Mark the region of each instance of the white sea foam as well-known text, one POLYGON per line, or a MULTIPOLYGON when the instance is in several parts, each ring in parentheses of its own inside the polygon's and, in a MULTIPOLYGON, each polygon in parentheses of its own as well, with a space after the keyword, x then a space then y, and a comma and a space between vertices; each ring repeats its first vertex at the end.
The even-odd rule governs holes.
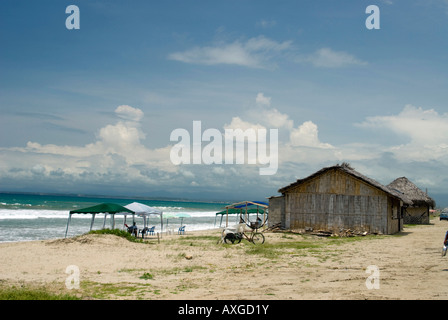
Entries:
MULTIPOLYGON (((29 220, 43 218, 62 218, 67 219, 69 212, 64 210, 46 210, 24 209, 15 209, 17 210, 9 209, 0 209, 0 220, 29 220)), ((87 217, 85 218, 90 218, 90 215, 81 215, 87 217)))

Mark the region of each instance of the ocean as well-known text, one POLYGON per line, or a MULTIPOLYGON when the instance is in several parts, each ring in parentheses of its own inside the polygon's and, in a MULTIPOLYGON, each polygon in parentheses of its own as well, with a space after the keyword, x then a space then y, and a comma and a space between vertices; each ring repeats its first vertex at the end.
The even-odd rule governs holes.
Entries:
MULTIPOLYGON (((124 206, 133 202, 138 202, 161 210, 167 216, 163 220, 165 232, 167 225, 175 229, 179 227, 181 223, 186 226, 186 231, 205 230, 220 227, 220 216, 216 217, 216 213, 223 210, 230 203, 220 202, 213 202, 174 200, 155 200, 108 197, 55 195, 23 194, 0 193, 0 242, 11 242, 40 240, 64 238, 70 209, 71 210, 79 209, 103 203, 115 203, 124 206), (172 217, 181 214, 186 217, 172 217)), ((67 238, 86 233, 90 230, 91 215, 76 214, 72 216, 67 238)), ((159 216, 151 216, 148 220, 148 226, 155 226, 155 232, 161 232, 159 216)), ((103 214, 96 216, 93 229, 101 229, 103 225, 103 214)), ((115 221, 115 228, 123 228, 123 218, 116 216, 115 221)), ((135 220, 138 227, 143 229, 143 219, 136 216, 135 220)), ((106 228, 110 228, 110 217, 106 221, 106 228)), ((128 217, 127 224, 132 223, 132 218, 128 217)), ((226 223, 224 218, 223 225, 226 223)))

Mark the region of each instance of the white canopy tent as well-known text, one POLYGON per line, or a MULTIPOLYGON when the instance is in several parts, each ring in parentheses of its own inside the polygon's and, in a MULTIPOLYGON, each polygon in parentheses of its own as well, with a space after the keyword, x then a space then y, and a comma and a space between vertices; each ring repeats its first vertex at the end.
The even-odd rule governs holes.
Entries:
MULTIPOLYGON (((144 227, 147 227, 147 217, 150 215, 160 215, 161 231, 163 231, 163 213, 162 211, 157 209, 138 202, 134 202, 132 203, 127 205, 124 207, 132 211, 138 216, 143 217, 144 221, 144 227)), ((126 219, 127 215, 134 215, 135 214, 124 212, 123 213, 119 213, 125 215, 124 223, 126 223, 126 219)))

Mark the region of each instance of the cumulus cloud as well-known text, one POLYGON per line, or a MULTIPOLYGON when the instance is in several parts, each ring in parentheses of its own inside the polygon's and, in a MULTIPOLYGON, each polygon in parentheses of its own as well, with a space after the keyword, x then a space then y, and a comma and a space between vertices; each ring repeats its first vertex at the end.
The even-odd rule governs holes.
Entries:
POLYGON ((293 125, 293 120, 286 114, 282 113, 275 108, 271 108, 271 97, 267 97, 264 93, 261 92, 257 94, 255 101, 257 108, 247 111, 247 117, 253 121, 254 121, 269 128, 284 129, 288 130, 292 129, 293 125))
POLYGON ((138 128, 127 125, 123 122, 119 122, 114 125, 108 125, 105 127, 100 129, 98 137, 99 137, 99 141, 94 146, 104 152, 120 153, 131 152, 141 147, 141 140, 144 136, 138 128))
POLYGON ((42 145, 36 142, 28 142, 26 148, 21 150, 44 154, 62 155, 81 158, 96 155, 102 155, 110 153, 120 154, 132 160, 131 154, 141 153, 141 150, 145 149, 141 142, 142 139, 145 139, 145 135, 139 127, 138 121, 143 117, 143 112, 139 109, 128 106, 121 106, 116 109, 116 113, 119 118, 125 118, 133 121, 119 121, 115 124, 107 125, 99 130, 96 142, 88 144, 82 147, 72 146, 61 146, 52 144, 42 145))
POLYGON ((323 143, 319 141, 318 134, 318 126, 311 121, 306 121, 297 128, 293 129, 290 135, 290 142, 292 146, 298 146, 319 148, 328 149, 333 148, 333 146, 327 143, 323 143))
POLYGON ((248 113, 250 119, 254 120, 269 128, 274 128, 287 131, 289 140, 284 142, 293 147, 303 147, 326 148, 334 148, 329 144, 320 142, 318 135, 318 126, 311 121, 306 121, 304 122, 296 128, 294 128, 294 121, 286 114, 282 113, 275 108, 271 108, 271 97, 267 97, 261 92, 257 94, 256 101, 257 109, 253 110, 248 113))
POLYGON ((263 118, 265 123, 270 127, 273 128, 277 128, 281 129, 282 128, 287 130, 291 130, 293 126, 294 120, 290 119, 289 115, 279 112, 276 108, 272 108, 274 109, 260 111, 259 116, 263 118))
MULTIPOLYGON (((328 143, 321 142, 318 135, 318 126, 311 121, 306 121, 294 128, 294 120, 289 117, 289 115, 282 113, 275 108, 271 107, 271 97, 267 97, 264 93, 258 93, 255 100, 256 106, 253 110, 249 110, 246 114, 247 119, 239 117, 234 117, 230 124, 224 126, 224 128, 239 128, 243 130, 252 129, 277 129, 286 135, 279 133, 278 154, 279 168, 282 168, 283 174, 285 174, 287 163, 311 163, 318 165, 330 161, 337 161, 337 149, 328 143)), ((261 143, 255 139, 248 139, 248 143, 253 142, 261 143)))
POLYGON ((195 47, 182 52, 176 52, 169 55, 169 59, 187 63, 210 65, 225 64, 243 66, 253 68, 270 68, 276 65, 269 61, 277 55, 291 47, 291 41, 278 42, 262 36, 258 36, 244 41, 237 40, 231 43, 225 43, 221 42, 211 46, 195 47))
MULTIPOLYGON (((421 182, 430 181, 434 185, 446 185, 440 172, 448 168, 448 113, 439 113, 433 109, 426 109, 409 105, 397 114, 369 117, 354 126, 362 131, 382 131, 401 138, 400 143, 386 145, 372 139, 346 144, 329 144, 325 136, 319 136, 319 124, 309 119, 294 119, 279 110, 271 98, 261 92, 254 98, 253 108, 244 114, 234 116, 223 122, 222 127, 214 130, 223 135, 226 129, 254 130, 265 129, 280 129, 284 134, 278 137, 278 171, 275 175, 260 177, 258 168, 266 166, 255 161, 258 153, 247 154, 247 161, 253 161, 255 165, 218 165, 173 165, 169 157, 174 143, 155 149, 147 148, 144 143, 146 138, 140 124, 145 114, 139 109, 128 106, 121 106, 115 109, 117 121, 99 128, 97 135, 92 142, 83 146, 44 144, 32 141, 28 142, 25 147, 0 148, 0 182, 22 183, 30 186, 34 183, 51 186, 63 184, 68 188, 74 184, 110 187, 117 186, 140 187, 139 191, 163 188, 181 194, 190 190, 189 185, 204 191, 233 192, 249 190, 252 185, 264 186, 256 189, 272 193, 277 188, 324 166, 348 161, 359 171, 387 184, 399 175, 408 176, 411 180, 421 182)), ((247 140, 247 150, 260 140, 255 136, 247 140)), ((217 154, 224 159, 225 154, 217 154)))
POLYGON ((427 161, 431 159, 438 159, 448 162, 448 113, 440 114, 433 109, 425 109, 411 105, 406 105, 400 113, 395 115, 369 117, 363 122, 357 124, 358 127, 367 128, 375 130, 387 130, 402 138, 404 140, 403 144, 398 145, 387 148, 387 151, 392 152, 398 159, 411 159, 415 161, 427 161))
MULTIPOLYGON (((252 124, 260 124, 269 128, 282 128, 289 133, 289 139, 279 140, 279 171, 277 178, 286 177, 293 172, 303 172, 301 168, 307 168, 308 174, 324 166, 346 161, 351 163, 361 172, 376 179, 385 184, 389 183, 398 176, 406 176, 417 183, 439 189, 447 183, 440 172, 448 169, 448 113, 440 113, 433 109, 429 109, 407 105, 398 114, 369 117, 354 126, 362 130, 380 131, 384 134, 389 134, 391 142, 402 141, 402 143, 387 143, 375 141, 374 137, 357 142, 345 143, 334 145, 321 140, 317 124, 310 120, 295 125, 293 120, 288 116, 271 107, 271 100, 269 100, 269 108, 266 104, 260 111, 260 106, 251 114, 252 124)), ((265 97, 264 93, 258 97, 265 97)))
POLYGON ((266 129, 265 127, 257 123, 252 123, 248 121, 243 120, 239 117, 233 117, 230 123, 223 125, 224 129, 232 129, 234 130, 239 129, 243 130, 252 129, 256 130, 261 129, 266 129))
POLYGON ((158 180, 154 179, 154 171, 143 170, 143 168, 155 169, 160 172, 166 172, 166 179, 171 180, 178 170, 169 160, 169 148, 149 149, 141 141, 146 137, 141 130, 138 122, 143 118, 143 112, 139 109, 128 106, 121 106, 116 109, 117 118, 126 120, 120 120, 114 124, 107 125, 99 130, 95 141, 84 146, 76 146, 47 144, 43 145, 37 142, 28 142, 25 148, 3 148, 0 160, 3 178, 22 179, 30 179, 34 176, 49 180, 59 179, 66 182, 99 183, 106 185, 110 182, 117 183, 120 179, 123 184, 134 182, 151 184, 160 183, 162 175, 158 175, 158 180))
POLYGON ((264 94, 260 92, 260 93, 257 94, 256 101, 257 105, 266 106, 270 106, 271 102, 271 98, 269 97, 265 97, 264 94))

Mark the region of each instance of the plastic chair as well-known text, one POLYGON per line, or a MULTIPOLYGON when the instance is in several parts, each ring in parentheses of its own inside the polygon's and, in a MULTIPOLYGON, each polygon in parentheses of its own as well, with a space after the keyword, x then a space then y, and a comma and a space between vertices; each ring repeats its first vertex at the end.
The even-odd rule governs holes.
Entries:
POLYGON ((139 229, 138 233, 142 235, 142 238, 144 238, 145 234, 150 235, 154 235, 155 233, 155 226, 154 226, 150 228, 146 227, 143 229, 139 229))
POLYGON ((151 226, 153 227, 147 229, 147 233, 150 235, 154 235, 155 233, 155 226, 151 226))
POLYGON ((178 230, 178 234, 185 234, 185 226, 181 226, 178 230))

